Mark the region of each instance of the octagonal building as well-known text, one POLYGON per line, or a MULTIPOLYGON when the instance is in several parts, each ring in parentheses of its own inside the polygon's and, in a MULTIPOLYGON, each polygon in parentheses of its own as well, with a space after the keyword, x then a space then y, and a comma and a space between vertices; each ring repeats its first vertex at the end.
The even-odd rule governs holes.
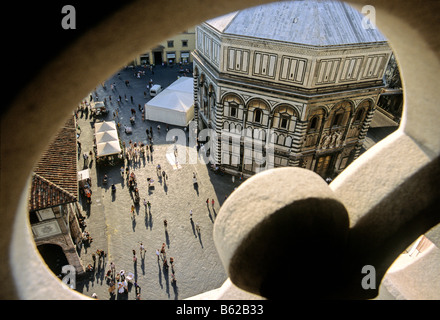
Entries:
POLYGON ((207 21, 196 27, 196 48, 193 53, 194 63, 194 84, 195 118, 198 130, 210 127, 216 134, 210 138, 211 161, 221 165, 227 172, 248 176, 270 167, 289 166, 298 166, 315 171, 324 178, 331 177, 339 173, 358 156, 375 110, 377 101, 384 86, 383 76, 392 52, 385 37, 359 12, 347 4, 340 2, 311 0, 278 2, 238 11, 207 21))

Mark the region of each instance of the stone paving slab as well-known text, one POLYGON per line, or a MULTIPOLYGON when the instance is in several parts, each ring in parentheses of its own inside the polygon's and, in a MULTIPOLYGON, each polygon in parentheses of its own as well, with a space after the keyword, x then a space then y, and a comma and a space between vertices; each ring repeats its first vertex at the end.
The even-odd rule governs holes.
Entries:
MULTIPOLYGON (((120 167, 98 166, 92 162, 91 168, 92 190, 92 205, 83 205, 84 212, 88 215, 86 230, 90 232, 94 240, 90 247, 81 249, 80 256, 84 265, 92 262, 91 256, 98 248, 106 251, 107 255, 104 261, 100 260, 94 273, 87 279, 78 283, 77 290, 89 296, 96 292, 99 299, 109 299, 108 286, 106 282, 105 275, 111 261, 115 263, 117 271, 122 270, 133 273, 141 290, 141 299, 184 299, 220 287, 227 278, 226 274, 216 251, 212 235, 214 221, 223 201, 240 183, 237 178, 234 184, 230 175, 216 175, 201 161, 195 164, 182 164, 179 169, 167 160, 173 159, 173 143, 166 140, 165 124, 161 123, 161 133, 157 131, 157 122, 143 121, 138 111, 132 134, 126 134, 121 129, 119 134, 122 141, 146 141, 145 129, 152 126, 154 146, 153 157, 142 158, 138 161, 128 163, 130 170, 135 173, 141 200, 135 211, 134 219, 130 211, 133 202, 126 180, 121 176, 120 167), (158 261, 155 251, 161 248, 162 243, 166 243, 166 256, 174 258, 176 285, 171 283, 171 269, 163 270, 162 261, 158 261), (155 174, 158 163, 167 174, 166 184, 155 174), (155 189, 149 191, 147 187, 147 177, 155 178, 155 189), (146 210, 143 204, 144 198, 151 202, 151 212, 146 210), (194 171, 198 179, 198 188, 194 187, 192 178, 194 171), (141 241, 146 249, 145 254, 141 255, 138 249, 141 241), (216 200, 214 206, 205 204, 207 198, 216 200), (117 190, 113 197, 110 187, 114 182, 117 190), (108 185, 101 184, 105 173, 108 177, 108 185), (132 249, 136 250, 137 262, 133 262, 132 249), (167 231, 164 227, 163 219, 168 220, 167 231), (200 234, 196 229, 196 224, 200 225, 200 234), (193 210, 192 221, 189 211, 193 210)), ((120 72, 120 79, 117 74, 106 82, 106 91, 101 86, 95 90, 100 100, 112 93, 112 103, 106 103, 110 111, 106 120, 112 120, 112 113, 117 107, 115 93, 110 90, 110 83, 116 83, 117 94, 123 96, 127 94, 129 102, 124 101, 118 110, 120 121, 127 126, 131 108, 130 95, 134 97, 134 105, 147 102, 150 97, 144 98, 143 89, 152 74, 136 79, 131 68, 120 72), (130 87, 125 86, 124 79, 129 79, 130 87)), ((93 130, 90 119, 80 117, 77 122, 81 127, 82 152, 91 150, 93 145, 93 130)), ((161 80, 164 88, 176 79, 176 69, 156 67, 154 77, 161 80)), ((128 294, 117 295, 111 299, 135 299, 135 288, 130 286, 128 294)), ((83 168, 83 159, 79 154, 78 171, 83 168)), ((185 152, 190 152, 189 147, 185 147, 185 152)), ((180 157, 184 149, 179 149, 180 157)))

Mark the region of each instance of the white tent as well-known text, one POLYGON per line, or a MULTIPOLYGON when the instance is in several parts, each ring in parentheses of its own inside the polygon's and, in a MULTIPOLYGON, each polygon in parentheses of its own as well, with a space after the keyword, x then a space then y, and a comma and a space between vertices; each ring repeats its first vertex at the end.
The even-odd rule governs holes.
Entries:
POLYGON ((118 134, 116 127, 115 121, 106 121, 100 122, 95 124, 95 133, 96 145, 97 149, 96 151, 98 157, 106 156, 110 155, 119 154, 121 151, 118 134))
POLYGON ((87 169, 77 172, 78 181, 87 180, 89 177, 90 179, 90 170, 88 169, 87 169))
POLYGON ((95 134, 101 132, 109 131, 114 130, 116 130, 116 125, 114 121, 103 121, 105 122, 100 122, 95 124, 95 134))
POLYGON ((97 144, 105 142, 114 141, 118 141, 118 135, 116 130, 109 130, 111 131, 100 132, 96 133, 95 138, 96 138, 96 142, 97 144))
POLYGON ((148 102, 145 105, 146 119, 179 126, 187 126, 194 116, 193 78, 187 77, 181 77, 148 102))
POLYGON ((98 157, 110 155, 119 154, 121 151, 119 141, 109 141, 111 142, 98 143, 97 146, 97 153, 98 157))

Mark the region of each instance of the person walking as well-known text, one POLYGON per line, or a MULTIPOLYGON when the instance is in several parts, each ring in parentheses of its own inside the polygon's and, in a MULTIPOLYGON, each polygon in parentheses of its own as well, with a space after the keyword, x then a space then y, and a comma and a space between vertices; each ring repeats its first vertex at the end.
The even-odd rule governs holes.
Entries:
POLYGON ((84 166, 87 166, 88 162, 88 156, 87 152, 84 152, 83 154, 84 162, 84 166))
POLYGON ((211 202, 213 209, 214 207, 215 201, 213 197, 211 202))
POLYGON ((167 260, 166 259, 166 253, 165 248, 166 246, 164 242, 163 244, 160 252, 162 255, 163 259, 167 260))
POLYGON ((137 262, 136 252, 134 248, 132 251, 133 255, 133 259, 132 257, 133 263, 135 263, 137 262))
POLYGON ((135 217, 135 207, 133 204, 131 207, 131 217, 134 221, 135 217))
POLYGON ((190 220, 192 220, 192 217, 193 213, 192 209, 190 209, 190 220))
POLYGON ((116 273, 115 265, 114 262, 111 262, 110 265, 110 269, 113 275, 113 277, 116 273))
POLYGON ((156 249, 157 260, 159 261, 160 259, 160 253, 158 249, 156 249))

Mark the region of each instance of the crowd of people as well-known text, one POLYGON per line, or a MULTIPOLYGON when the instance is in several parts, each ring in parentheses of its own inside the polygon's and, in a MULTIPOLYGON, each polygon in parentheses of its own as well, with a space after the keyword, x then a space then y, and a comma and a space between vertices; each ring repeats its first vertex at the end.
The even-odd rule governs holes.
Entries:
MULTIPOLYGON (((161 126, 157 124, 157 131, 153 132, 152 126, 146 127, 145 133, 147 138, 135 136, 136 140, 132 139, 127 143, 122 143, 125 156, 124 159, 124 165, 118 169, 122 178, 127 180, 127 186, 130 180, 134 188, 128 188, 130 192, 138 188, 136 177, 134 173, 135 167, 140 168, 139 163, 142 159, 152 159, 153 155, 153 134, 160 135, 161 126), (144 140, 148 140, 146 144, 144 140)), ((124 270, 116 271, 116 267, 114 261, 104 264, 105 254, 101 255, 102 250, 95 254, 102 265, 103 270, 110 297, 115 297, 118 295, 127 295, 133 285, 135 289, 136 300, 141 298, 141 289, 137 277, 133 277, 133 274, 124 270)), ((166 244, 163 242, 161 249, 148 248, 154 253, 156 249, 157 260, 162 270, 163 274, 169 277, 173 286, 177 286, 176 271, 176 260, 172 257, 167 257, 166 244)), ((155 164, 157 178, 165 183, 168 179, 168 175, 164 169, 160 164, 155 164)), ((119 121, 123 112, 130 113, 130 108, 120 109, 121 104, 112 104, 115 108, 113 114, 115 119, 119 121)), ((90 107, 90 103, 85 100, 81 104, 76 113, 77 116, 85 114, 90 107)), ((143 204, 147 214, 147 210, 151 215, 152 198, 143 198, 143 204)), ((139 203, 134 201, 135 197, 132 197, 134 203, 126 210, 130 212, 133 221, 135 217, 136 207, 139 203)), ((145 259, 146 248, 140 242, 139 249, 141 259, 145 259)), ((87 270, 92 274, 97 272, 94 258, 94 263, 87 266, 87 270)), ((138 259, 135 248, 133 249, 131 258, 135 268, 138 259)), ((138 79, 145 77, 145 72, 134 71, 134 77, 138 79)), ((200 225, 198 222, 194 224, 196 232, 200 237, 201 229, 200 225)), ((110 87, 113 94, 119 84, 114 81, 110 87)), ((163 219, 166 235, 168 235, 167 230, 169 223, 167 219, 163 219)), ((207 199, 207 205, 214 207, 215 203, 214 199, 207 199)), ((195 172, 193 175, 193 183, 198 183, 195 172)), ((154 179, 150 177, 147 185, 153 184, 154 179)), ((120 94, 125 98, 117 97, 121 100, 124 99, 128 101, 127 95, 120 94)), ((108 95, 106 101, 112 102, 111 95, 108 95)), ((165 124, 165 130, 169 131, 169 126, 165 124)), ((129 89, 130 83, 126 81, 125 84, 129 89)), ((133 98, 130 97, 131 103, 134 103, 133 98)), ((92 241, 90 234, 86 235, 92 241)), ((95 292, 92 296, 98 298, 95 292)), ((120 81, 124 81, 121 76, 120 81)))

